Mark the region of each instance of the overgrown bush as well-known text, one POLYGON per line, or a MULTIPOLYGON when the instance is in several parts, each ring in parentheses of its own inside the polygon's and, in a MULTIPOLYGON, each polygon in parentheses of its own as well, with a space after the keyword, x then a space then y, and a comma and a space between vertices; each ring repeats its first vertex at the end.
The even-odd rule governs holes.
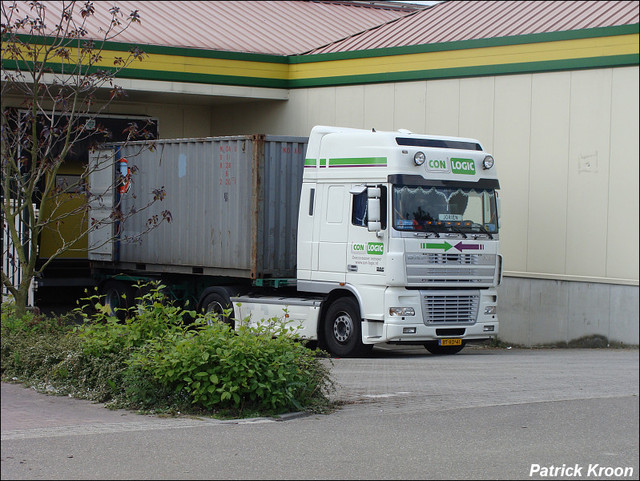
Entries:
POLYGON ((13 303, 3 303, 1 317, 1 370, 3 378, 8 377, 18 377, 27 381, 36 381, 45 384, 49 379, 55 367, 69 355, 78 350, 79 340, 67 335, 71 329, 63 318, 58 317, 52 318, 44 316, 36 312, 28 312, 21 316, 17 316, 13 303))
POLYGON ((322 393, 330 385, 328 369, 318 360, 314 352, 292 339, 290 329, 280 321, 273 319, 256 327, 240 326, 235 332, 227 325, 220 323, 202 324, 197 327, 197 334, 180 337, 169 343, 154 340, 136 354, 131 365, 134 372, 147 373, 161 385, 175 393, 186 392, 194 404, 205 410, 220 408, 241 411, 281 412, 318 406, 323 399, 322 393))
POLYGON ((241 326, 235 331, 209 314, 205 317, 176 306, 162 295, 163 286, 157 285, 149 289, 128 312, 125 321, 121 321, 94 295, 77 312, 83 319, 82 325, 70 326, 61 321, 30 315, 19 320, 9 305, 2 304, 2 379, 13 378, 48 390, 107 403, 111 406, 155 412, 189 412, 240 417, 249 414, 266 415, 298 410, 323 411, 332 407, 327 397, 333 387, 329 369, 319 352, 313 351, 294 339, 292 328, 276 318, 269 320, 256 327, 241 326))

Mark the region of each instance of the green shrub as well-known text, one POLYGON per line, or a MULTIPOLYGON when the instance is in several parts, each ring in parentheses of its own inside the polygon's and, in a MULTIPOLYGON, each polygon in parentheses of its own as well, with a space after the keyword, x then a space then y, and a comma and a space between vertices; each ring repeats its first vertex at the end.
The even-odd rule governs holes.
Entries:
POLYGON ((195 317, 195 311, 186 311, 175 305, 166 298, 163 293, 164 286, 154 283, 149 289, 145 289, 146 293, 137 299, 137 304, 129 309, 121 309, 128 311, 125 321, 119 320, 109 307, 100 303, 100 298, 95 296, 85 299, 86 303, 75 311, 84 319, 84 324, 77 328, 78 334, 83 341, 83 349, 86 354, 98 356, 108 352, 115 352, 131 348, 137 349, 145 345, 150 341, 159 342, 171 341, 172 337, 184 335, 186 327, 183 321, 185 317, 195 317))
POLYGON ((111 406, 157 412, 187 412, 215 414, 236 417, 247 413, 276 414, 294 410, 323 411, 332 408, 327 396, 333 387, 328 366, 317 354, 293 338, 291 328, 277 319, 270 320, 257 327, 240 326, 236 331, 208 314, 208 318, 177 307, 163 295, 163 285, 152 285, 129 311, 125 321, 120 321, 97 296, 87 298, 84 306, 75 311, 83 318, 83 324, 74 326, 57 319, 50 319, 30 313, 18 319, 10 305, 2 305, 2 379, 16 379, 46 390, 107 403, 111 406))
POLYGON ((235 332, 223 323, 202 323, 197 330, 197 335, 186 335, 172 343, 152 342, 145 349, 138 352, 130 366, 136 370, 147 372, 162 386, 175 394, 186 393, 194 407, 207 411, 223 409, 240 412, 251 411, 274 413, 305 409, 318 410, 328 407, 326 396, 332 387, 328 368, 315 354, 293 338, 289 327, 276 318, 255 327, 240 326, 235 332))

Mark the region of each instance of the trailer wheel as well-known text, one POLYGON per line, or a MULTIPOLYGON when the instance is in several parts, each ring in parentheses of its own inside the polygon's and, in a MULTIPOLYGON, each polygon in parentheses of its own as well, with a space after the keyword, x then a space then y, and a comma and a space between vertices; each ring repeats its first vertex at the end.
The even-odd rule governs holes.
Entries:
POLYGON ((100 290, 105 299, 105 304, 109 309, 109 314, 115 316, 122 322, 127 316, 127 312, 132 296, 131 287, 125 282, 114 280, 109 280, 102 285, 100 290))
POLYGON ((458 346, 442 346, 438 345, 437 340, 432 342, 428 342, 424 344, 425 348, 432 354, 437 355, 450 355, 455 354, 459 352, 463 349, 465 345, 465 341, 462 341, 462 344, 458 346))
POLYGON ((206 314, 210 312, 216 314, 217 318, 224 323, 229 325, 232 328, 234 328, 234 324, 233 320, 234 316, 233 310, 233 306, 230 300, 218 292, 212 292, 205 296, 201 304, 202 311, 206 314), (226 316, 224 312, 230 309, 232 310, 226 316))
POLYGON ((354 298, 346 297, 337 300, 329 306, 325 317, 323 326, 324 330, 324 337, 328 350, 332 355, 340 357, 350 357, 365 354, 373 347, 369 345, 363 345, 361 337, 361 319, 358 304, 354 298))

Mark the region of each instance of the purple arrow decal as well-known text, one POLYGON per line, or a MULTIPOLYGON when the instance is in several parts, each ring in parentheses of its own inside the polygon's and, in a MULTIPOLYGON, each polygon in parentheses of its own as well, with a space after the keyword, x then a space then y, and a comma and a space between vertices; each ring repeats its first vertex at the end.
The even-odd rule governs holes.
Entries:
POLYGON ((457 243, 454 247, 460 251, 467 250, 483 250, 484 246, 481 244, 465 244, 462 242, 457 243))

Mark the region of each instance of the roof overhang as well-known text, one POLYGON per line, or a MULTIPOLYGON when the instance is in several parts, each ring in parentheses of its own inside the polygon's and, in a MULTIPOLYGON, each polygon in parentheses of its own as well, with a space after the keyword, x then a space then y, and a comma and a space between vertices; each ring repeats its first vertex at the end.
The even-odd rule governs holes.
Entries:
MULTIPOLYGON (((289 97, 289 90, 282 88, 211 84, 187 82, 137 79, 123 78, 119 77, 117 81, 118 87, 122 88, 130 100, 140 102, 169 102, 174 101, 178 103, 198 105, 217 105, 229 103, 260 101, 286 101, 289 97)), ((66 75, 58 74, 44 74, 42 81, 47 85, 59 84, 69 84, 71 77, 66 75)), ((111 86, 105 86, 96 91, 96 98, 104 100, 108 99, 111 86)), ((11 95, 11 91, 6 91, 7 95, 11 95)), ((4 85, 5 80, 1 80, 4 85)))
POLYGON ((154 80, 146 80, 118 78, 118 85, 125 90, 130 97, 135 94, 137 100, 159 100, 163 102, 170 101, 174 98, 182 103, 209 105, 229 103, 236 103, 240 101, 262 101, 266 100, 285 101, 289 99, 289 90, 280 88, 257 87, 198 83, 154 80))
MULTIPOLYGON (((150 47, 143 62, 136 62, 117 72, 117 82, 126 92, 136 92, 143 98, 163 97, 163 102, 175 96, 182 101, 207 104, 243 100, 288 100, 289 89, 390 82, 514 74, 638 65, 639 37, 638 24, 518 36, 368 50, 364 51, 296 56, 281 56, 159 47, 150 47)), ((107 42, 100 62, 93 67, 113 71, 114 60, 132 47, 128 45, 107 42)), ((25 62, 3 59, 3 70, 29 69, 25 62)), ((53 58, 49 66, 56 76, 70 67, 53 58)))

